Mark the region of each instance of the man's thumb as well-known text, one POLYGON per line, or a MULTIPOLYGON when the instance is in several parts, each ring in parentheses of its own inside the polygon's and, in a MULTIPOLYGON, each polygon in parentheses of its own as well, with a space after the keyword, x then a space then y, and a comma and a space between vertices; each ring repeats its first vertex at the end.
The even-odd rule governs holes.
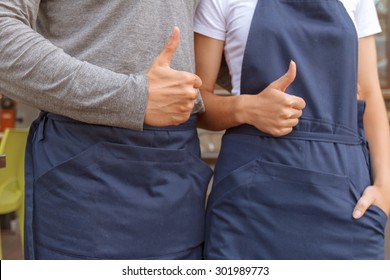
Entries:
POLYGON ((279 90, 285 92, 289 85, 295 80, 296 76, 296 65, 294 61, 292 60, 291 59, 288 71, 281 77, 277 80, 271 83, 270 86, 271 87, 279 90))
POLYGON ((159 55, 155 61, 155 63, 159 64, 161 66, 169 66, 172 59, 178 47, 180 39, 180 32, 179 27, 175 26, 172 31, 172 33, 165 44, 164 47, 159 55))

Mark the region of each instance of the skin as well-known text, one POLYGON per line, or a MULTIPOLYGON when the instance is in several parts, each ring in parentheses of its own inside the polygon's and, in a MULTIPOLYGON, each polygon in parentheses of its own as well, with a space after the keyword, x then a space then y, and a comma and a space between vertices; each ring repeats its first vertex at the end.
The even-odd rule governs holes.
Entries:
POLYGON ((158 126, 177 125, 188 120, 192 111, 194 106, 194 102, 197 98, 198 90, 202 83, 201 79, 195 74, 183 71, 176 71, 169 66, 179 44, 180 38, 180 31, 178 27, 174 27, 171 36, 167 41, 162 51, 154 61, 147 72, 148 82, 148 99, 146 109, 144 123, 151 125, 158 126))
MULTIPOLYGON (((220 96, 213 94, 224 48, 224 42, 195 33, 195 48, 197 75, 202 79, 201 94, 206 106, 206 112, 199 117, 198 126, 210 130, 221 130, 244 124, 250 124, 262 131, 277 137, 289 134, 297 124, 305 106, 304 100, 296 96, 286 93, 286 89, 294 81, 296 73, 296 64, 292 61, 286 74, 272 83, 260 94, 232 96, 220 96)), ((366 110, 364 118, 367 139, 369 143, 372 157, 374 182, 373 186, 368 186, 356 206, 352 214, 355 219, 360 219, 371 205, 375 205, 389 215, 390 211, 390 130, 383 98, 378 78, 375 41, 373 36, 359 39, 359 52, 358 77, 359 89, 358 96, 366 101, 366 110)))
POLYGON ((363 216, 366 211, 371 205, 375 205, 384 211, 389 217, 390 211, 390 137, 389 123, 379 81, 377 66, 377 58, 375 40, 374 36, 369 36, 359 39, 358 68, 358 72, 359 94, 360 98, 366 101, 366 109, 364 117, 365 134, 369 143, 372 160, 374 184, 367 187, 357 204, 353 213, 353 217, 357 219, 363 216))

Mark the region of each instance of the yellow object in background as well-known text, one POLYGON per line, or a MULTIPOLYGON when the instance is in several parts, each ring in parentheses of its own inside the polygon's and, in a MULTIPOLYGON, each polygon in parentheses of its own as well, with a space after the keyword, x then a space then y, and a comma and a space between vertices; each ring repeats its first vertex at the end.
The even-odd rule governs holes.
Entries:
MULTIPOLYGON (((28 129, 24 128, 17 129, 15 128, 7 128, 1 141, 0 146, 0 155, 6 154, 6 166, 0 169, 0 214, 6 214, 16 212, 19 223, 22 244, 23 246, 24 216, 24 164, 25 150, 28 132, 28 129)), ((0 259, 2 259, 2 255, 1 238, 0 239, 0 259)))

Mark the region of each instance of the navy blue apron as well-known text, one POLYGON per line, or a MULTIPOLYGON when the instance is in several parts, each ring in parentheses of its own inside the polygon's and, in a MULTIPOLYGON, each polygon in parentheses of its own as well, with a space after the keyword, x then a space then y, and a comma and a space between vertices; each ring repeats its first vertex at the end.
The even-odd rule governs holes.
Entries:
POLYGON ((357 36, 355 28, 342 3, 337 0, 259 0, 253 18, 244 56, 241 85, 241 94, 255 94, 260 92, 272 82, 285 73, 291 59, 297 63, 297 77, 287 91, 303 98, 307 104, 299 124, 289 135, 277 138, 270 136, 249 125, 245 125, 230 129, 224 135, 220 155, 216 165, 214 183, 207 207, 206 224, 205 259, 384 259, 384 232, 387 216, 382 210, 374 206, 370 207, 364 217, 358 220, 352 219, 352 211, 363 190, 372 183, 370 158, 363 128, 364 101, 357 101, 357 36))
POLYGON ((161 128, 145 126, 143 132, 118 128, 86 124, 61 116, 49 113, 41 113, 40 117, 32 124, 28 141, 26 161, 26 195, 25 258, 30 259, 201 259, 204 231, 205 196, 209 180, 212 174, 211 169, 199 159, 200 151, 196 128, 196 115, 192 116, 188 122, 178 126, 161 128))

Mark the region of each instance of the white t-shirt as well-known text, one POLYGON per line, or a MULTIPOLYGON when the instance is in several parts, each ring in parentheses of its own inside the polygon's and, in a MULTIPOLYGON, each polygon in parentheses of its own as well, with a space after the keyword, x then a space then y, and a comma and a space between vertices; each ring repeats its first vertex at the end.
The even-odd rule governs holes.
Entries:
MULTIPOLYGON (((225 58, 230 70, 230 74, 232 78, 232 94, 236 95, 240 94, 241 71, 244 53, 251 23, 255 9, 257 4, 257 0, 202 0, 197 10, 195 18, 194 27, 195 32, 219 40, 225 41, 224 54, 225 52, 225 58)), ((381 29, 374 4, 374 0, 339 0, 342 2, 355 25, 359 38, 379 33, 381 29)))

